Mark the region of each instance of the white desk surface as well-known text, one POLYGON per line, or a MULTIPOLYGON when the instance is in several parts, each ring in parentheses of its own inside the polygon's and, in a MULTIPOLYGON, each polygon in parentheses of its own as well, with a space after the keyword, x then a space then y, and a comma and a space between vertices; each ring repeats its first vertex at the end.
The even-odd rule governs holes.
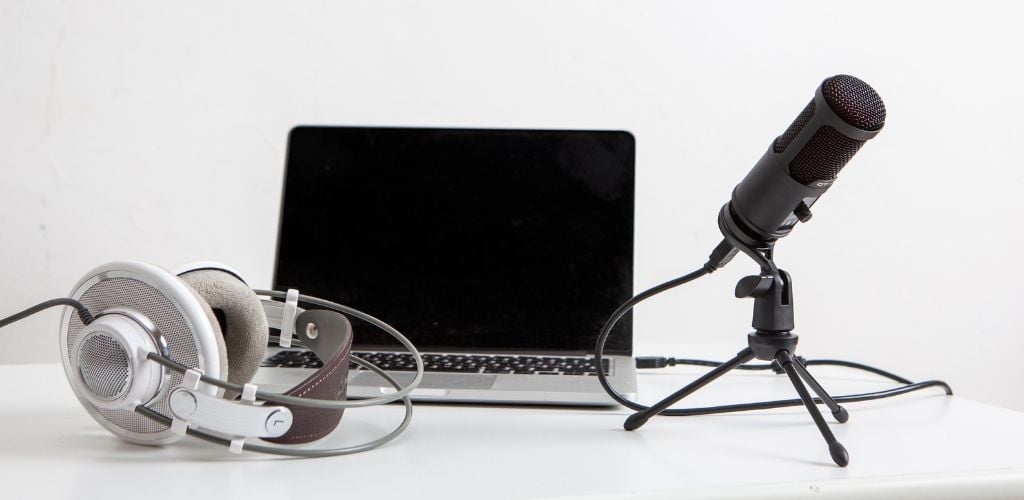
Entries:
MULTIPOLYGON (((852 459, 847 469, 834 466, 824 443, 803 407, 717 416, 655 418, 636 433, 621 430, 625 409, 598 410, 526 407, 418 405, 409 432, 384 448, 357 455, 312 460, 275 458, 256 454, 231 455, 225 449, 191 439, 161 449, 125 444, 102 429, 78 406, 59 365, 0 365, 0 422, 0 498, 214 498, 218 499, 291 498, 520 498, 581 496, 683 498, 866 498, 1024 498, 1024 414, 946 395, 936 388, 883 401, 849 404, 850 422, 838 425, 825 413, 835 434, 848 449, 852 459)), ((767 372, 735 372, 696 393, 689 405, 795 397, 787 378, 767 372)), ((356 442, 386 431, 401 418, 400 406, 346 411, 340 433, 330 438, 335 444, 356 442)), ((644 372, 640 379, 641 399, 650 403, 705 371, 697 366, 644 372)), ((882 389, 890 384, 843 368, 811 367, 832 394, 882 389)), ((717 359, 728 357, 735 349, 725 349, 717 359)))

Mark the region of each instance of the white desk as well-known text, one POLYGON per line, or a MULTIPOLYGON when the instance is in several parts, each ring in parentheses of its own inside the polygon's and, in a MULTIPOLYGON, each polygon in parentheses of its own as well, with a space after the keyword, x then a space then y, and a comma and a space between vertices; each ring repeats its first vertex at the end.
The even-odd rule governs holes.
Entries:
MULTIPOLYGON (((363 454, 315 460, 282 459, 253 454, 231 455, 224 449, 191 439, 161 449, 125 444, 103 430, 81 409, 68 388, 59 365, 0 365, 0 422, 0 498, 212 498, 221 499, 276 498, 416 498, 485 498, 643 495, 656 497, 779 498, 898 498, 1024 498, 1024 414, 941 394, 937 389, 877 402, 849 404, 850 422, 838 425, 825 413, 834 432, 851 454, 851 465, 845 469, 834 466, 819 434, 803 407, 719 416, 656 418, 634 433, 620 429, 626 410, 418 405, 410 431, 384 448, 363 454)), ((739 372, 729 375, 695 395, 688 405, 794 397, 787 378, 766 372, 739 372)), ((337 443, 353 443, 387 430, 401 419, 400 406, 347 411, 337 443)), ((834 394, 883 388, 889 384, 847 369, 812 367, 819 380, 834 394)), ((689 367, 643 373, 640 388, 648 403, 703 372, 703 368, 689 367)))

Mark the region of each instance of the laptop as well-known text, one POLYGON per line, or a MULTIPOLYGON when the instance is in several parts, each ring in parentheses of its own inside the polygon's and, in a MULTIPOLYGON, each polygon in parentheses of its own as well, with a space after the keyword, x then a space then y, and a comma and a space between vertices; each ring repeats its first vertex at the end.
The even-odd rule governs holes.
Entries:
MULTIPOLYGON (((581 405, 613 405, 599 384, 592 355, 597 334, 610 313, 632 295, 634 212, 634 138, 625 131, 457 129, 299 126, 290 132, 274 276, 274 289, 293 289, 360 309, 391 324, 410 338, 422 353, 428 371, 412 399, 430 401, 581 405)), ((354 353, 379 365, 404 383, 413 378, 413 360, 388 336, 353 318, 354 353)), ((311 352, 273 347, 255 381, 268 388, 293 386, 321 365, 311 352)), ((632 353, 632 319, 626 316, 608 341, 605 371, 619 392, 635 395, 636 375, 632 353)), ((348 397, 373 397, 395 390, 376 375, 351 367, 348 397)))

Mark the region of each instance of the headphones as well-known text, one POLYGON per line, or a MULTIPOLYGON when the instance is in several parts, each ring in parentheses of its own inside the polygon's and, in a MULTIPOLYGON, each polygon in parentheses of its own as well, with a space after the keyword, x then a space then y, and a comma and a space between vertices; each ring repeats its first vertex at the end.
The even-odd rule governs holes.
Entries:
POLYGON ((412 408, 409 394, 423 378, 423 361, 409 339, 382 321, 352 308, 292 291, 282 292, 251 289, 236 271, 217 263, 199 263, 177 268, 174 273, 141 262, 117 262, 101 266, 86 274, 73 288, 69 299, 55 299, 0 321, 0 328, 53 305, 74 305, 78 314, 67 308, 60 322, 60 353, 67 378, 79 402, 100 425, 127 442, 146 445, 167 445, 188 435, 226 446, 235 454, 245 450, 289 456, 331 456, 368 450, 387 443, 403 432, 411 422, 412 408), (314 352, 323 362, 323 367, 284 394, 266 393, 250 382, 264 357, 272 329, 279 330, 278 345, 289 348, 294 340, 314 352), (286 446, 313 442, 331 434, 340 423, 344 409, 388 404, 401 399, 406 414, 401 424, 385 436, 360 445, 328 449, 286 446), (378 367, 351 355, 352 327, 345 315, 359 318, 387 332, 412 353, 417 366, 416 377, 404 387, 378 367), (382 376, 396 391, 380 398, 346 401, 347 378, 350 361, 382 376))

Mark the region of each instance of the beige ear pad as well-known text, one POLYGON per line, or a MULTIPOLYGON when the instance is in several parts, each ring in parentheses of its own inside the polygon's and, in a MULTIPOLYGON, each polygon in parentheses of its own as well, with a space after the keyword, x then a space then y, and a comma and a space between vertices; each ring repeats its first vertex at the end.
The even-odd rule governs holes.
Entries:
POLYGON ((265 356, 269 333, 266 317, 259 298, 247 285, 231 274, 220 270, 203 269, 184 273, 178 277, 192 288, 208 306, 208 313, 214 326, 219 328, 222 335, 224 350, 226 354, 227 381, 237 384, 244 384, 249 382, 255 374, 265 356))
MULTIPOLYGON (((230 379, 230 374, 225 341, 219 322, 213 310, 199 294, 186 283, 186 287, 197 300, 204 312, 207 320, 211 327, 216 345, 219 360, 220 374, 220 379, 230 379)), ((225 394, 222 390, 218 390, 219 395, 225 394)), ((233 394, 229 397, 237 396, 237 394, 233 394)))

